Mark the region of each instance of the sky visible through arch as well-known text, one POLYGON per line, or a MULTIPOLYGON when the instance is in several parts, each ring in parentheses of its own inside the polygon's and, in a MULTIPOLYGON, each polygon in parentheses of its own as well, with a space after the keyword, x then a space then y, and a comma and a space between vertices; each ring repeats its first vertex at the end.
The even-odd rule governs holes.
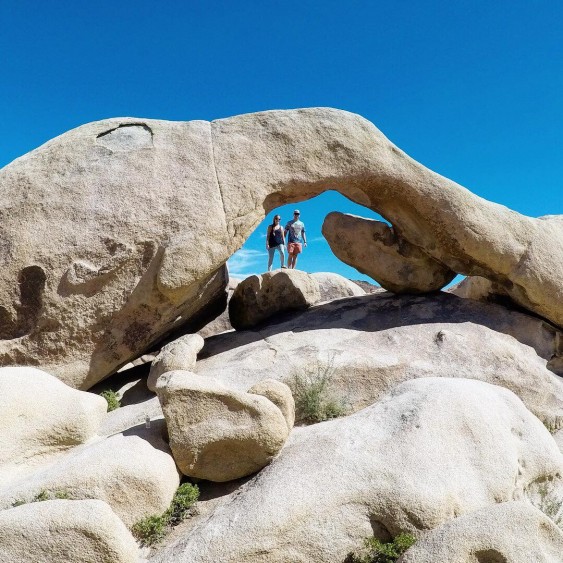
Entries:
MULTIPOLYGON (((72 127, 103 118, 122 116, 175 120, 214 119, 260 110, 328 106, 359 113, 374 123, 389 139, 416 160, 484 197, 530 216, 563 213, 563 43, 561 39, 563 4, 552 0, 524 1, 353 1, 195 1, 99 0, 95 2, 4 0, 0 4, 0 167, 72 127)), ((337 210, 369 217, 375 216, 332 191, 298 205, 307 228, 310 245, 297 264, 307 271, 335 271, 351 278, 366 279, 334 258, 319 229, 327 212, 337 210)), ((263 271, 267 265, 263 235, 272 212, 231 262, 232 272, 240 276, 263 271)), ((278 210, 286 222, 296 206, 290 205, 278 210)))

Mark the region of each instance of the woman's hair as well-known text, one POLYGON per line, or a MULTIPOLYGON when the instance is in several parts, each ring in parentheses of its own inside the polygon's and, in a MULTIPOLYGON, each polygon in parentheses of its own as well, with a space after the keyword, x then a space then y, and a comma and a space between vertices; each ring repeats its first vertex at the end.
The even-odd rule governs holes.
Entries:
POLYGON ((278 218, 281 222, 281 216, 277 214, 275 216, 274 214, 272 225, 273 227, 275 224, 275 219, 278 218))

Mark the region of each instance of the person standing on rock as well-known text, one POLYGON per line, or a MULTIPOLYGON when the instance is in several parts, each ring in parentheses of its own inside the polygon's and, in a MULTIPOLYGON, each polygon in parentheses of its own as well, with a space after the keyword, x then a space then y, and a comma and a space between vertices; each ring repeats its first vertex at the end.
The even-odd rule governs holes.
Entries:
POLYGON ((277 250, 280 256, 280 267, 284 268, 285 250, 285 235, 284 230, 280 223, 281 219, 281 215, 275 215, 272 224, 268 226, 266 238, 266 248, 269 254, 268 265, 268 271, 271 271, 275 252, 277 250))
POLYGON ((296 267, 297 257, 302 251, 303 246, 307 247, 305 225, 300 219, 300 211, 296 209, 293 215, 293 220, 288 222, 285 228, 285 232, 288 239, 288 260, 287 267, 293 269, 296 267))

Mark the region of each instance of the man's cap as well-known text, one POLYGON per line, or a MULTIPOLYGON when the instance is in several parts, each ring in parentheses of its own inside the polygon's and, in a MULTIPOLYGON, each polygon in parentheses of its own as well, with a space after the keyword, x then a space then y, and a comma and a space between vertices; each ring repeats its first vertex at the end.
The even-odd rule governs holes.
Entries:
POLYGON ((293 213, 296 214, 300 214, 300 211, 297 209, 295 209, 293 213))

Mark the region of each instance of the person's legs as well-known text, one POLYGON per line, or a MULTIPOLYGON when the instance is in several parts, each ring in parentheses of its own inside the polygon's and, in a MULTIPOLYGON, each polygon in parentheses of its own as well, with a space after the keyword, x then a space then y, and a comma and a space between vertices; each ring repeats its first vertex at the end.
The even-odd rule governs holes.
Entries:
POLYGON ((285 253, 285 246, 282 244, 277 247, 279 252, 280 258, 280 267, 282 268, 284 267, 285 253))
POLYGON ((294 269, 296 265, 297 256, 301 251, 301 245, 298 243, 289 243, 288 248, 289 257, 288 258, 288 268, 294 269))
POLYGON ((275 251, 275 246, 274 248, 270 247, 268 250, 269 257, 268 262, 268 271, 271 271, 272 267, 273 260, 275 251))
POLYGON ((294 256, 291 252, 290 254, 289 252, 288 257, 287 267, 291 269, 293 268, 294 260, 294 256))
POLYGON ((292 267, 293 269, 294 255, 294 243, 289 242, 288 247, 287 246, 288 252, 288 256, 287 267, 291 269, 292 267))

